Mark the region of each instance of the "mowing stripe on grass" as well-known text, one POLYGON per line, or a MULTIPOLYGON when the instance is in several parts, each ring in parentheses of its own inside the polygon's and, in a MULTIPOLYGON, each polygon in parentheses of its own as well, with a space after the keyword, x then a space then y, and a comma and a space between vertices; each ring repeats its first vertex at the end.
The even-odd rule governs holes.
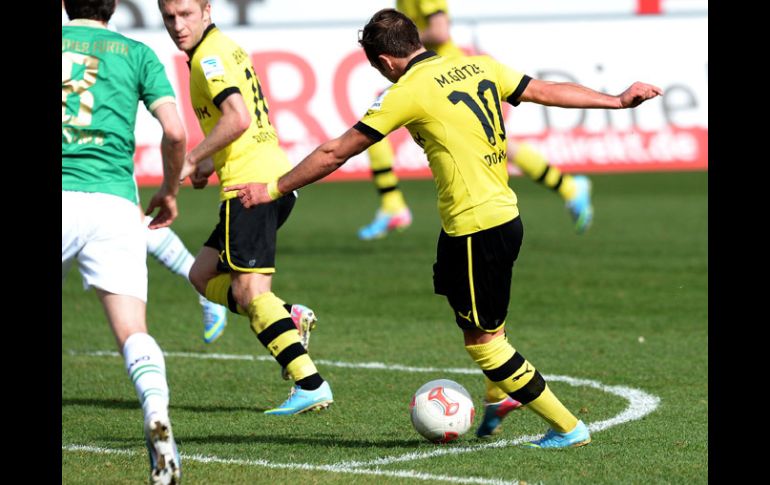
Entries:
MULTIPOLYGON (((188 454, 180 453, 180 457, 185 461, 264 467, 274 469, 283 469, 313 471, 320 471, 361 475, 371 475, 422 480, 431 480, 462 484, 491 485, 520 485, 518 480, 493 479, 480 477, 460 477, 445 475, 437 475, 409 470, 391 471, 372 469, 350 468, 338 465, 317 465, 302 463, 273 463, 263 460, 230 459, 196 454, 188 454)), ((134 451, 73 444, 62 446, 62 450, 73 452, 83 452, 101 454, 111 454, 131 456, 144 456, 146 453, 138 453, 134 451)))

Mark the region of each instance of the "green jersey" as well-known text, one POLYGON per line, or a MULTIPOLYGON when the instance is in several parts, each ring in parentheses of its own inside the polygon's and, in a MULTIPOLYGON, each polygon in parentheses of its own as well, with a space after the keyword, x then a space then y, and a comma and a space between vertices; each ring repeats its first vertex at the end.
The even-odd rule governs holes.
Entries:
POLYGON ((138 102, 142 101, 150 112, 162 104, 174 101, 174 92, 166 76, 163 65, 149 47, 106 28, 97 21, 79 19, 62 26, 62 190, 105 193, 123 197, 138 204, 133 157, 135 147, 134 132, 138 102))

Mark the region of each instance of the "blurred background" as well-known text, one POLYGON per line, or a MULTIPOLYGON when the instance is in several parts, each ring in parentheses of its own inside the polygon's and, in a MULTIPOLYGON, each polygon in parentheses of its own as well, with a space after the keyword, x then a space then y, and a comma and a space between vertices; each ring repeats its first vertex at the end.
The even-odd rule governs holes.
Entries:
MULTIPOLYGON (((489 54, 513 68, 539 79, 576 82, 616 95, 637 79, 663 87, 666 95, 635 110, 612 111, 556 109, 525 103, 514 109, 506 104, 505 118, 509 135, 530 141, 544 153, 550 162, 569 172, 600 172, 689 170, 708 170, 708 0, 451 0, 449 4, 453 40, 467 52, 489 54)), ((291 160, 296 164, 318 144, 338 135, 356 122, 388 82, 369 66, 357 42, 357 32, 377 9, 396 6, 393 0, 212 0, 212 20, 250 53, 269 103, 270 117, 291 160)), ((187 127, 191 146, 198 143, 202 136, 189 103, 187 56, 177 50, 163 28, 156 0, 121 0, 111 23, 115 29, 152 47, 161 59, 180 99, 179 108, 187 127)), ((158 147, 159 128, 141 108, 136 130, 136 174, 140 185, 157 185, 162 172, 158 147)), ((396 154, 395 171, 404 179, 430 176, 422 150, 410 140, 405 128, 390 135, 396 154)), ((328 179, 368 179, 370 175, 366 153, 352 159, 328 179)), ((62 9, 62 23, 68 20, 62 9)))

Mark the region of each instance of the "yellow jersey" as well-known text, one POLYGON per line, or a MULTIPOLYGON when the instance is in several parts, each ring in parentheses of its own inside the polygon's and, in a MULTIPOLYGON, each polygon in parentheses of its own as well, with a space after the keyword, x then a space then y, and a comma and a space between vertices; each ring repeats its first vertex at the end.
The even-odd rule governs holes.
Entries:
MULTIPOLYGON (((422 32, 428 27, 428 20, 431 15, 442 12, 449 16, 448 6, 446 0, 397 0, 396 5, 396 9, 407 16, 414 22, 420 32, 422 32)), ((426 43, 425 45, 426 49, 433 50, 439 55, 446 57, 460 55, 464 54, 451 39, 443 44, 438 45, 426 43)))
POLYGON ((506 101, 515 106, 531 78, 497 62, 488 56, 441 57, 428 50, 411 60, 404 75, 394 84, 381 94, 355 128, 377 141, 401 126, 406 126, 412 137, 424 150, 437 188, 439 213, 444 231, 451 236, 467 235, 505 223, 518 215, 516 195, 508 185, 506 136, 501 103, 506 101))
POLYGON ((226 97, 240 92, 251 115, 251 123, 246 131, 237 139, 213 156, 215 170, 220 180, 220 201, 236 197, 238 192, 224 192, 221 187, 246 182, 269 182, 287 172, 292 166, 285 153, 279 145, 277 134, 268 117, 268 105, 248 54, 239 46, 223 34, 212 24, 206 30, 201 41, 195 49, 189 62, 190 70, 190 95, 194 111, 204 134, 208 135, 222 115, 219 107, 226 97))

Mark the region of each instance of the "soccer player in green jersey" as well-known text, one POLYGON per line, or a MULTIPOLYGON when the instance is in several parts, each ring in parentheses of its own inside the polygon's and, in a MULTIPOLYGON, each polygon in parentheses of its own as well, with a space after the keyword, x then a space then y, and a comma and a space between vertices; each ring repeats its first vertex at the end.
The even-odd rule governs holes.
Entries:
MULTIPOLYGON (((537 369, 511 345, 504 330, 510 294, 512 271, 524 234, 515 194, 508 185, 505 126, 502 117, 502 101, 516 106, 523 101, 568 108, 630 108, 663 93, 658 87, 638 82, 614 97, 577 84, 539 81, 484 56, 440 57, 422 46, 415 23, 395 9, 384 9, 375 14, 362 31, 360 42, 371 65, 394 84, 377 99, 361 120, 338 138, 322 144, 288 173, 267 183, 235 184, 224 189, 237 195, 246 208, 281 199, 282 195, 326 176, 348 160, 403 125, 426 153, 438 194, 438 207, 442 224, 433 275, 435 293, 445 295, 464 334, 465 349, 482 370, 488 384, 506 393, 516 406, 524 405, 543 418, 551 426, 545 436, 527 445, 540 448, 559 448, 584 445, 591 441, 589 430, 556 398, 537 369)), ((479 437, 495 433, 501 422, 495 414, 485 415, 479 437)))
MULTIPOLYGON (((178 48, 189 56, 191 101, 205 138, 186 155, 185 166, 196 188, 203 187, 215 169, 222 186, 253 180, 264 181, 273 180, 290 169, 292 165, 279 145, 277 135, 268 117, 268 106, 248 53, 221 32, 211 21, 209 0, 158 0, 159 6, 167 32, 178 48)), ((295 382, 288 399, 281 405, 265 413, 277 415, 291 415, 326 407, 333 402, 330 386, 321 376, 302 342, 307 329, 300 333, 289 312, 291 307, 270 291, 274 269, 277 231, 288 217, 295 203, 296 195, 290 194, 278 201, 253 209, 246 209, 235 194, 220 190, 220 221, 197 256, 190 272, 190 279, 199 292, 207 298, 249 318, 251 327, 259 340, 295 382)))
MULTIPOLYGON (((519 167, 529 178, 557 192, 563 199, 575 225, 576 233, 581 234, 589 228, 593 218, 593 207, 591 203, 591 182, 586 176, 565 174, 551 164, 537 151, 530 144, 509 139, 507 149, 508 160, 519 167)), ((368 240, 383 237, 393 229, 402 230, 411 225, 412 217, 403 195, 398 186, 398 179, 393 170, 393 148, 386 138, 371 147, 367 151, 375 185, 380 195, 380 206, 373 221, 359 230, 359 239, 368 240)), ((463 53, 452 40, 450 33, 450 21, 447 0, 397 0, 396 9, 406 15, 416 24, 423 45, 443 57, 463 55, 463 53)))
POLYGON ((161 152, 163 163, 163 184, 147 205, 147 214, 159 209, 149 226, 153 229, 167 227, 177 216, 176 198, 184 156, 186 134, 176 109, 173 90, 155 53, 145 45, 105 28, 115 9, 116 0, 63 0, 70 22, 62 27, 62 280, 76 259, 86 288, 93 287, 100 300, 142 406, 146 445, 150 453, 150 484, 178 484, 181 477, 181 466, 168 414, 169 393, 163 354, 155 340, 148 334, 146 320, 147 281, 145 229, 138 205, 137 189, 133 175, 134 131, 138 101, 142 102, 162 126, 161 152))

